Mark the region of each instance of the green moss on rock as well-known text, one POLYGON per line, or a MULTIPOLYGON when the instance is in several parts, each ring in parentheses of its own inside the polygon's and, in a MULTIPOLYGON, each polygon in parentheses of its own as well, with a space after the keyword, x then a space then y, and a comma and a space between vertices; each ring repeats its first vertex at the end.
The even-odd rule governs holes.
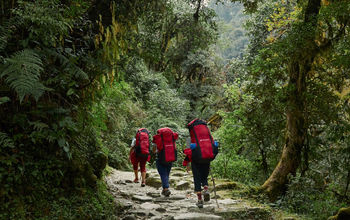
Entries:
POLYGON ((348 208, 343 208, 339 209, 338 213, 334 216, 330 217, 329 220, 346 220, 350 219, 350 207, 346 207, 348 208))
POLYGON ((146 185, 151 186, 157 188, 161 187, 162 185, 160 178, 161 177, 155 177, 151 176, 147 178, 146 179, 146 185))
POLYGON ((104 152, 100 151, 96 151, 93 156, 93 161, 92 159, 91 164, 94 170, 94 174, 99 178, 103 177, 102 176, 102 173, 105 168, 107 164, 108 159, 107 155, 104 152))

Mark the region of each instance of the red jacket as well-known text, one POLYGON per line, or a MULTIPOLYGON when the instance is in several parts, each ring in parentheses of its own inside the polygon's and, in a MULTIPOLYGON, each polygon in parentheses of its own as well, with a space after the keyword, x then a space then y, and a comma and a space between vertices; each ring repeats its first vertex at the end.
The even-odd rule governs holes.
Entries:
POLYGON ((192 159, 192 150, 190 148, 186 148, 184 151, 184 153, 186 156, 183 162, 183 166, 187 166, 190 161, 191 163, 192 159))

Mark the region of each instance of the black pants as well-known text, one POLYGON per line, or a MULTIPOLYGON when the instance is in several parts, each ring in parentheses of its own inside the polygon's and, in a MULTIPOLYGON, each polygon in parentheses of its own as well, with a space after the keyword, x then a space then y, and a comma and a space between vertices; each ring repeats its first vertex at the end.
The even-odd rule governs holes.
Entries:
POLYGON ((201 191, 201 186, 209 185, 208 184, 208 178, 210 166, 210 163, 197 163, 193 161, 192 162, 192 170, 194 181, 195 188, 195 192, 197 192, 201 191))

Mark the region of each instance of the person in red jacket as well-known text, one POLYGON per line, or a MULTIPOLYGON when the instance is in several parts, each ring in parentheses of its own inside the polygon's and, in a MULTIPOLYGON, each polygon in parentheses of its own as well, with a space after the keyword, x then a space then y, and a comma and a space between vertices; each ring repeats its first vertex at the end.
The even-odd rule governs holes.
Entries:
POLYGON ((190 144, 188 144, 188 148, 187 148, 183 151, 186 156, 183 162, 183 166, 185 166, 187 171, 191 170, 190 169, 190 163, 191 165, 194 182, 194 186, 195 188, 194 190, 197 195, 198 199, 197 204, 196 204, 199 208, 203 208, 204 203, 202 198, 202 194, 204 198, 204 201, 210 201, 210 194, 208 186, 208 178, 210 166, 210 162, 206 163, 197 163, 194 161, 192 161, 192 151, 190 147, 189 148, 190 144), (202 190, 202 185, 203 187, 203 193, 202 190))
POLYGON ((187 140, 187 147, 184 151, 186 156, 183 162, 183 166, 187 166, 187 170, 189 170, 189 164, 191 161, 191 165, 194 182, 194 191, 196 192, 198 199, 197 206, 202 209, 204 203, 202 199, 202 194, 205 202, 210 200, 210 195, 208 187, 208 178, 210 167, 210 163, 216 156, 218 152, 218 144, 213 138, 208 127, 206 122, 199 119, 195 119, 186 126, 189 128, 190 136, 187 140))
POLYGON ((135 183, 139 183, 138 173, 138 169, 140 166, 141 176, 141 187, 143 187, 145 186, 146 176, 146 162, 150 160, 150 156, 146 157, 138 157, 136 154, 135 146, 136 144, 136 138, 133 138, 130 146, 129 159, 133 166, 133 169, 135 177, 133 181, 135 183))
POLYGON ((171 194, 169 187, 169 177, 173 162, 176 161, 177 157, 176 147, 176 143, 175 143, 178 138, 178 133, 174 132, 169 128, 165 127, 166 128, 161 128, 157 130, 157 134, 153 136, 153 143, 157 146, 153 148, 153 153, 157 152, 157 156, 156 165, 158 172, 161 178, 163 191, 162 189, 161 194, 167 197, 171 194))

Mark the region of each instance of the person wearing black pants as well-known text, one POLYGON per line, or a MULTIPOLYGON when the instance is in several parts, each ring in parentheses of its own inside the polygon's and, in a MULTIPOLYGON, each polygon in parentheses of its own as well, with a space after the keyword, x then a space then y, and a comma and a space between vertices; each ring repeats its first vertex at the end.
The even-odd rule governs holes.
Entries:
POLYGON ((189 164, 191 161, 191 165, 194 182, 194 190, 197 195, 198 199, 197 205, 199 208, 203 208, 204 203, 202 198, 202 194, 204 198, 204 201, 209 201, 210 199, 210 193, 208 187, 208 178, 210 167, 210 162, 206 163, 199 163, 195 161, 192 160, 192 153, 189 146, 190 146, 190 139, 188 139, 187 142, 187 146, 188 146, 184 151, 184 152, 186 156, 183 162, 183 165, 187 167, 187 171, 189 171, 189 164), (202 186, 203 188, 203 194, 202 192, 202 186))
POLYGON ((194 180, 194 184, 195 188, 194 191, 196 192, 198 199, 197 206, 202 209, 203 205, 202 194, 204 197, 204 201, 209 201, 210 199, 210 194, 208 188, 208 178, 210 166, 210 163, 198 163, 194 161, 192 161, 191 166, 194 180), (203 188, 203 194, 202 191, 202 186, 203 188))
POLYGON ((194 161, 192 161, 192 170, 194 181, 195 188, 195 192, 197 192, 201 191, 201 187, 209 186, 208 185, 208 181, 207 179, 209 174, 210 164, 211 163, 198 163, 194 161))

